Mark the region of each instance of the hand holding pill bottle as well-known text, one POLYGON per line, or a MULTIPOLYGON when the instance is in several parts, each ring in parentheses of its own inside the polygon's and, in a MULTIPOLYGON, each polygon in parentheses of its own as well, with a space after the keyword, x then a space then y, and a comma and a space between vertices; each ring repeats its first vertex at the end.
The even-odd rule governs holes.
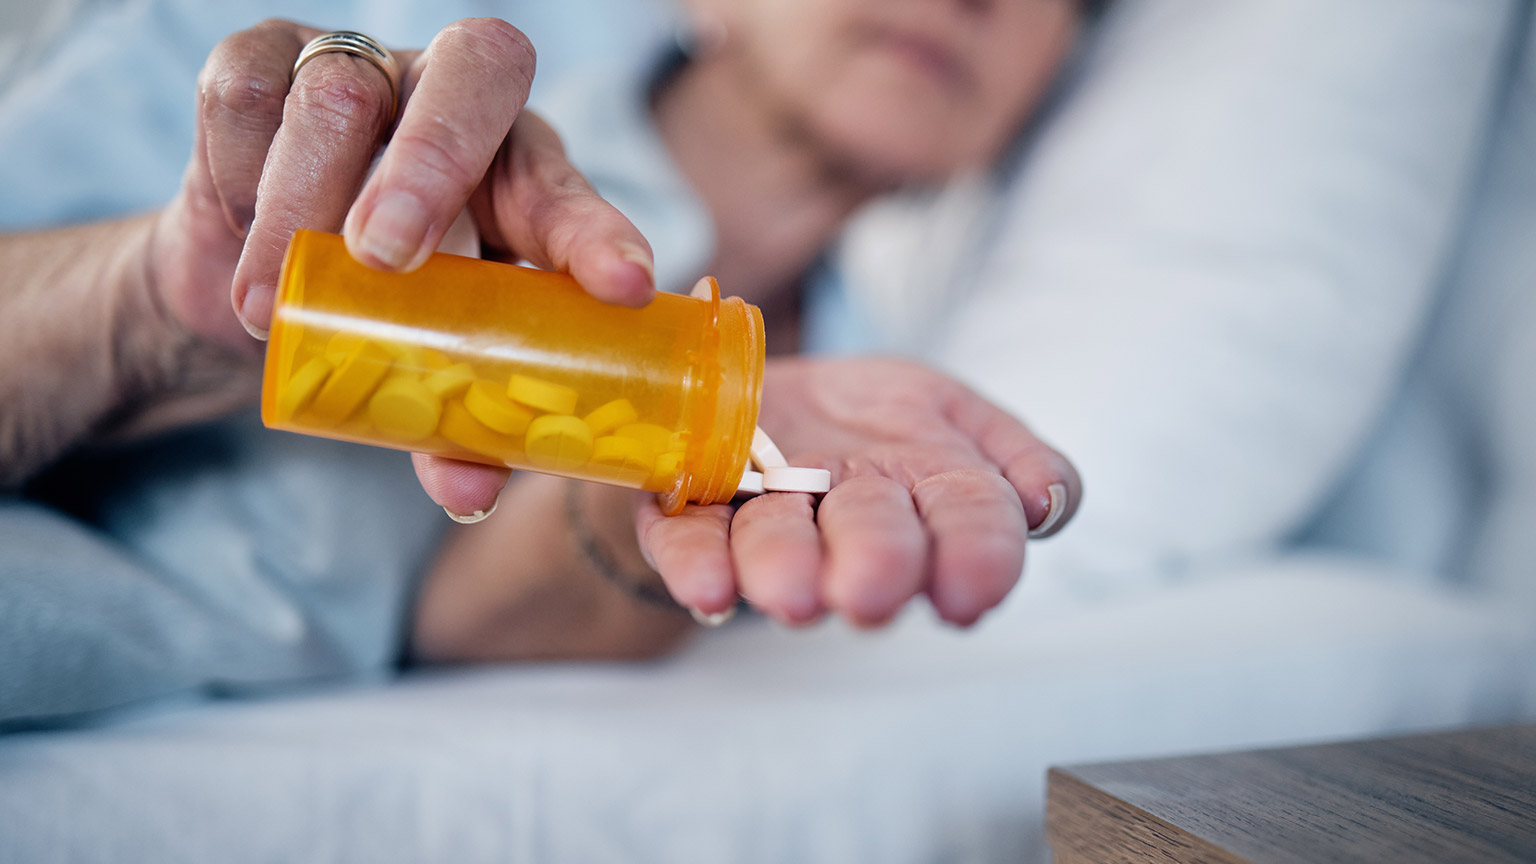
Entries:
POLYGON ((285 261, 267 349, 262 400, 263 421, 273 428, 655 491, 666 513, 677 513, 688 503, 707 504, 731 500, 748 466, 761 398, 765 345, 761 312, 738 298, 721 298, 712 279, 708 296, 660 295, 642 310, 606 304, 589 296, 567 275, 440 253, 411 273, 384 273, 355 262, 338 235, 296 231, 285 261))

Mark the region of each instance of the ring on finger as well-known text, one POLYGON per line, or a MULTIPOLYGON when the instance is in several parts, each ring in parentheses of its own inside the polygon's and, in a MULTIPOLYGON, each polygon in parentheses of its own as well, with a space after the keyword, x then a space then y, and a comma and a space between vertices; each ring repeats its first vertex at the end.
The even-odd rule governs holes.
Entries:
POLYGON ((321 34, 307 43, 300 52, 292 68, 291 77, 296 78, 302 67, 318 56, 329 53, 343 53, 362 58, 372 64, 384 75, 390 86, 392 105, 391 113, 398 109, 400 84, 399 79, 400 73, 399 64, 393 53, 376 40, 359 32, 342 30, 321 34))

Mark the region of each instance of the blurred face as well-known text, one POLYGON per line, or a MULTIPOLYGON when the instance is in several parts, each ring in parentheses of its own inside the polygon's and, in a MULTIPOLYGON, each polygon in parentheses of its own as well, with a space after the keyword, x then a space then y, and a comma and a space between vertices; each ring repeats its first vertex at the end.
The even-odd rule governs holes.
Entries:
POLYGON ((934 179, 986 162, 998 155, 1047 87, 1077 33, 1077 0, 692 0, 706 30, 723 25, 724 40, 713 58, 729 66, 741 97, 792 133, 800 135, 857 171, 889 182, 934 179))

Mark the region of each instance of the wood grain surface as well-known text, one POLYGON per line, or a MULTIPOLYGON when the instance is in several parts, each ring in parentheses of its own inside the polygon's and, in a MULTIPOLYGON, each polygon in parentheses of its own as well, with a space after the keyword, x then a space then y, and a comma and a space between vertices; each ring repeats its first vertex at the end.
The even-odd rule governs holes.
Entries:
POLYGON ((1389 862, 1393 864, 1536 863, 1536 726, 1520 726, 1339 744, 1052 769, 1049 775, 1048 832, 1057 864, 1135 864, 1142 862, 1200 862, 1204 864, 1295 864, 1321 862, 1389 862))

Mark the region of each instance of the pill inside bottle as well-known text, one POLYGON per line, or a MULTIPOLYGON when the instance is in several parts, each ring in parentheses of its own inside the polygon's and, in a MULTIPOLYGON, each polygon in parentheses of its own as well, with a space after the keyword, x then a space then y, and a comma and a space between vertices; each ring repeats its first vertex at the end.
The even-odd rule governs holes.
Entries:
POLYGON ((712 279, 707 297, 660 294, 642 310, 601 303, 564 274, 438 253, 411 274, 379 272, 354 261, 338 235, 299 230, 288 247, 267 347, 262 404, 263 421, 273 428, 659 492, 665 512, 676 513, 687 503, 730 501, 748 465, 761 396, 765 346, 761 311, 738 298, 722 298, 712 279))

